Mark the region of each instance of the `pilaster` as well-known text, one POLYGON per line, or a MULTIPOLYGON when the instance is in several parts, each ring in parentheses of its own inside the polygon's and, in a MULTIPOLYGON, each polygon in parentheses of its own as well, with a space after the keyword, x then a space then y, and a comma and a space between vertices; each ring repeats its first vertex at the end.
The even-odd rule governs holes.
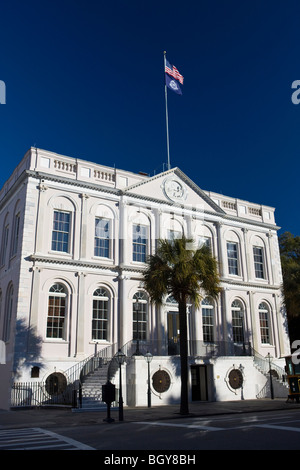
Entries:
POLYGON ((86 259, 87 257, 87 253, 88 231, 88 217, 87 202, 90 196, 84 193, 80 195, 82 203, 81 204, 81 227, 80 236, 81 238, 79 251, 80 249, 80 259, 86 259))

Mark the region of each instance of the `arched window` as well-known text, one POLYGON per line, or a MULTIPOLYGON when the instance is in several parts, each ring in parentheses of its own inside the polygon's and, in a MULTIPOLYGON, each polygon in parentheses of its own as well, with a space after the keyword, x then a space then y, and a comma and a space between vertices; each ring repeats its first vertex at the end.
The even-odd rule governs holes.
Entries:
POLYGON ((4 265, 5 264, 8 246, 9 234, 9 227, 8 216, 7 216, 4 222, 2 234, 1 248, 0 259, 0 266, 4 265))
POLYGON ((138 291, 133 297, 133 340, 146 340, 147 338, 148 304, 148 297, 144 292, 138 291))
POLYGON ((20 215, 19 200, 18 202, 15 211, 13 223, 12 239, 11 244, 11 251, 10 256, 14 256, 17 252, 19 244, 20 234, 20 215))
POLYGON ((208 298, 204 298, 201 303, 202 307, 202 321, 203 337, 203 341, 206 342, 213 342, 214 340, 214 307, 210 299, 208 298))
POLYGON ((178 304, 174 297, 171 295, 170 295, 167 297, 165 302, 169 304, 172 304, 177 306, 178 304))
POLYGON ((47 326, 46 335, 47 338, 56 338, 65 339, 66 331, 66 310, 67 292, 65 287, 61 283, 56 283, 49 289, 48 308, 47 326))
POLYGON ((5 302, 4 322, 3 329, 3 341, 7 342, 8 341, 9 341, 10 336, 11 324, 13 308, 13 297, 14 291, 13 286, 14 285, 10 284, 7 290, 5 302))
POLYGON ((244 337, 244 308, 242 303, 238 300, 234 300, 231 306, 232 318, 233 342, 238 343, 244 343, 245 338, 244 337))
POLYGON ((94 291, 93 296, 93 306, 92 329, 92 340, 108 340, 109 321, 110 298, 106 289, 100 287, 94 291))
POLYGON ((259 312, 260 331, 261 337, 261 343, 264 344, 271 344, 270 323, 270 311, 268 306, 265 302, 261 302, 263 303, 260 303, 258 308, 259 312))

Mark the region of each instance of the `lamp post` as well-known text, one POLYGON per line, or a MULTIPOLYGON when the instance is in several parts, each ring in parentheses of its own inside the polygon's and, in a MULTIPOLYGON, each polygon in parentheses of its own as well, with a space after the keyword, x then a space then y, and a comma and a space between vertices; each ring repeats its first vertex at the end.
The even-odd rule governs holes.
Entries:
POLYGON ((136 350, 134 354, 132 355, 141 355, 139 348, 139 313, 141 310, 142 305, 140 303, 137 298, 136 301, 133 305, 133 309, 136 314, 137 328, 137 335, 136 346, 136 350))
POLYGON ((147 391, 148 399, 148 406, 150 409, 151 405, 151 396, 150 379, 150 364, 153 358, 152 354, 148 351, 147 352, 144 357, 148 365, 148 393, 147 391))
POLYGON ((123 406, 122 387, 122 380, 121 367, 124 363, 126 358, 125 354, 119 349, 117 354, 116 355, 116 359, 119 365, 119 421, 123 421, 124 420, 123 411, 123 406))
POLYGON ((271 356, 269 352, 267 356, 268 357, 269 363, 269 367, 270 381, 270 385, 271 399, 274 399, 273 383, 272 381, 271 364, 271 356))

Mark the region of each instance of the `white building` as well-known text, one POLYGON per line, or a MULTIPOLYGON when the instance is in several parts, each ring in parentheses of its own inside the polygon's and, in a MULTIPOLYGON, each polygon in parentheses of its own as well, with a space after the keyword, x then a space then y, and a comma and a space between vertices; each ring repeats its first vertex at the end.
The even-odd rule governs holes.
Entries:
MULTIPOLYGON (((277 234, 273 208, 202 190, 177 167, 152 177, 111 168, 31 147, 0 192, 0 293, 1 297, 0 338, 5 357, 0 360, 0 408, 9 408, 12 383, 43 382, 56 378, 62 387, 76 375, 86 359, 95 354, 110 356, 120 348, 130 357, 123 369, 125 404, 140 406, 147 404, 147 365, 143 357, 131 356, 138 344, 143 352, 150 351, 154 356, 151 366, 150 381, 153 405, 179 401, 180 378, 178 354, 178 307, 169 297, 160 309, 151 304, 141 282, 147 254, 154 253, 157 239, 185 235, 194 239, 198 244, 207 243, 219 262, 222 292, 217 302, 205 298, 199 311, 190 306, 188 313, 191 383, 191 400, 227 400, 256 397, 267 379, 255 366, 257 358, 270 353, 275 363, 290 352, 286 316, 282 305, 281 286, 282 279, 277 234), (133 306, 137 299, 142 310, 137 323, 133 306)), ((118 373, 113 379, 118 387, 118 373)))

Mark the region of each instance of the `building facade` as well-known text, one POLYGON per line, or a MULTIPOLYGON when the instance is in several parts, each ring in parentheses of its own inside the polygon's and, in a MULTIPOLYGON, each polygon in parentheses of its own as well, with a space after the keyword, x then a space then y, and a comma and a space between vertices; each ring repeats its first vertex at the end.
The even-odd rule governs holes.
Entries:
POLYGON ((158 239, 184 236, 194 239, 194 247, 207 244, 218 261, 222 291, 216 302, 204 297, 198 310, 189 304, 188 313, 191 399, 224 400, 240 398, 242 393, 247 398, 254 398, 267 380, 254 366, 254 357, 271 355, 275 364, 290 352, 286 316, 283 306, 281 289, 282 277, 274 208, 256 204, 202 190, 177 167, 151 177, 143 173, 136 174, 31 147, 0 192, 0 294, 1 298, 0 337, 5 357, 1 364, 0 407, 10 408, 10 389, 13 383, 46 381, 54 374, 60 374, 69 380, 67 371, 85 362, 87 358, 105 351, 109 357, 121 347, 129 359, 123 369, 125 387, 124 398, 126 405, 146 405, 147 365, 143 356, 132 356, 137 347, 153 353, 150 382, 153 403, 162 404, 179 401, 180 377, 178 354, 179 333, 177 305, 170 296, 160 307, 151 304, 142 282, 147 256, 154 253, 158 239))

